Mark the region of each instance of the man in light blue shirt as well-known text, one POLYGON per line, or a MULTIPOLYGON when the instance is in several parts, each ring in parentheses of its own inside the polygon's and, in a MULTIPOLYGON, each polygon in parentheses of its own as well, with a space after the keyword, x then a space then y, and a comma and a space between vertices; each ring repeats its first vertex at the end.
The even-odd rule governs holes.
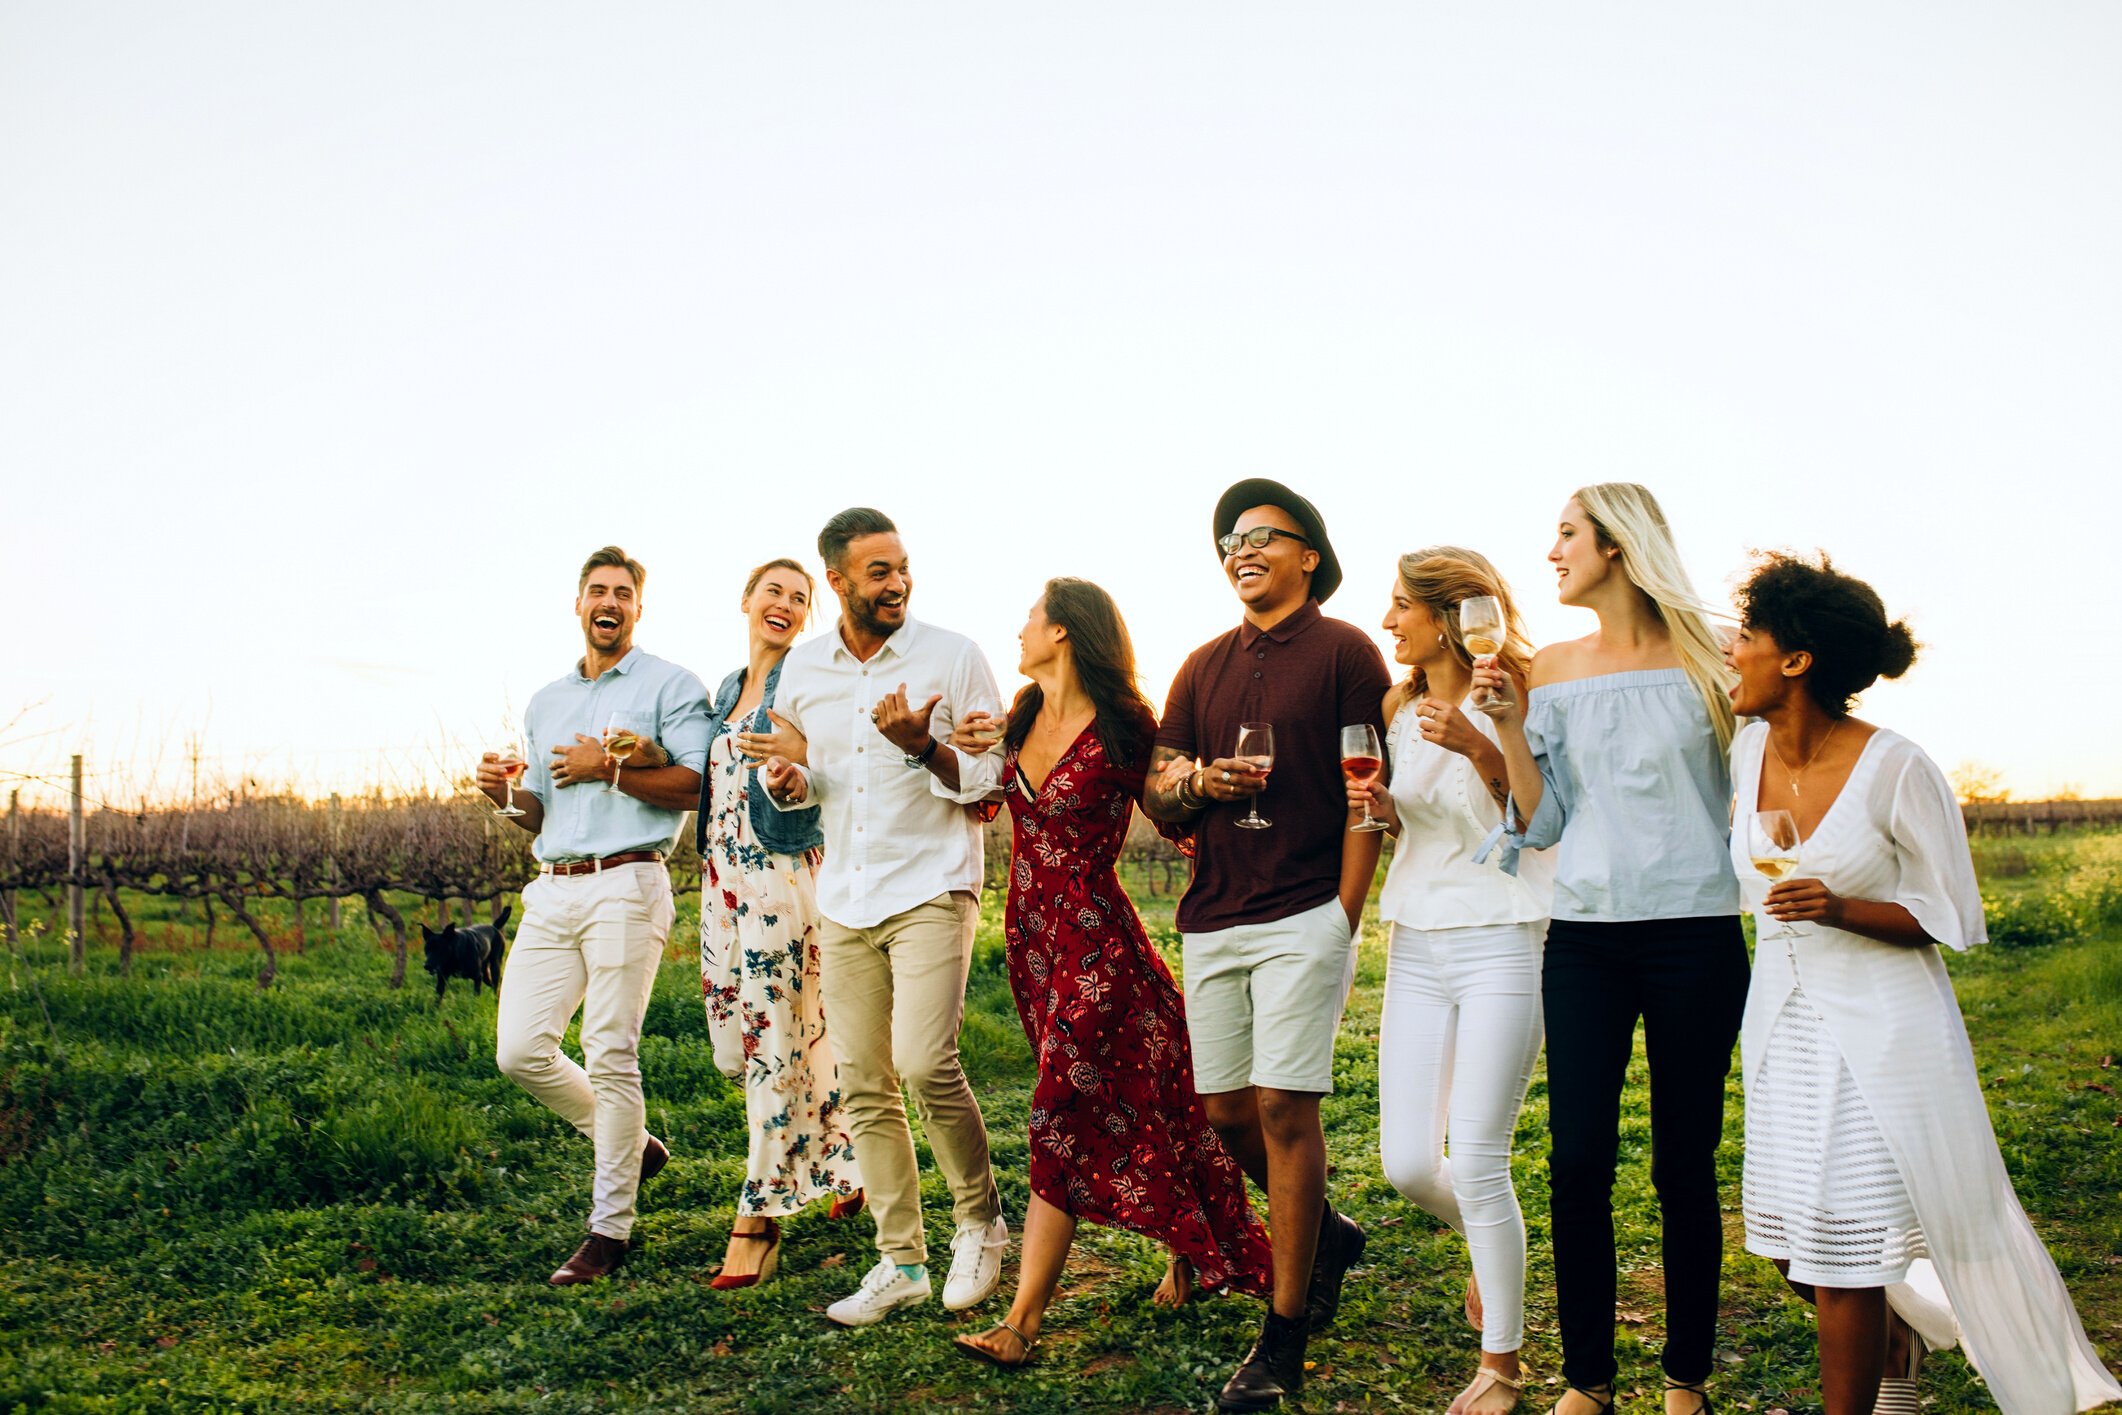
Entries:
MULTIPOLYGON (((667 1147, 646 1132, 638 1049, 641 1024, 675 913, 665 858, 698 795, 709 744, 707 694, 698 676, 632 646, 646 572, 620 548, 608 545, 591 556, 581 572, 576 608, 586 648, 575 669, 538 691, 526 712, 521 814, 508 818, 532 833, 541 873, 522 892, 523 913, 497 1007, 497 1065, 506 1074, 594 1143, 595 1171, 588 1237, 549 1281, 565 1286, 605 1276, 618 1266, 628 1246, 638 1186, 668 1161, 667 1147), (584 1065, 577 1066, 560 1048, 561 1037, 579 1007, 584 1065), (639 742, 623 762, 607 750, 624 732, 639 742)), ((477 783, 498 805, 508 797, 502 761, 491 752, 478 764, 477 783)))

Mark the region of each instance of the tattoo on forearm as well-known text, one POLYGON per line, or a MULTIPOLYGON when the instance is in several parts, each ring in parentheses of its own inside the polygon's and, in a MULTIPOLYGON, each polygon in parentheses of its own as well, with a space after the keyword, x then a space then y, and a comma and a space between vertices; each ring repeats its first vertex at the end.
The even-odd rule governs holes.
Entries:
POLYGON ((1509 793, 1507 779, 1491 776, 1487 781, 1487 787, 1492 797, 1499 806, 1507 806, 1509 799, 1509 793))

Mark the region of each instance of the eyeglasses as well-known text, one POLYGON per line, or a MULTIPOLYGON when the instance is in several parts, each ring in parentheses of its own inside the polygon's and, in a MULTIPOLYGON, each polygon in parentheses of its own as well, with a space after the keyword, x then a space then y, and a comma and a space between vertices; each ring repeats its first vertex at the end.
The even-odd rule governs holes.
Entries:
POLYGON ((1242 546, 1248 545, 1255 549, 1265 549, 1276 537, 1289 538, 1309 547, 1311 543, 1302 535, 1271 527, 1259 526, 1242 533, 1236 532, 1228 533, 1218 538, 1217 544, 1225 557, 1234 556, 1242 546))

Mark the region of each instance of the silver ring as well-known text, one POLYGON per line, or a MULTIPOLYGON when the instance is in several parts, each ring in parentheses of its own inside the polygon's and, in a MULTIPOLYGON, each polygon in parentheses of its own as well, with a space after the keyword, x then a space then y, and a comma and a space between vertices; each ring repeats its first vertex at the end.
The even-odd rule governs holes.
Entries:
POLYGON ((1226 784, 1230 783, 1232 779, 1231 774, 1227 769, 1221 771, 1221 779, 1226 784))

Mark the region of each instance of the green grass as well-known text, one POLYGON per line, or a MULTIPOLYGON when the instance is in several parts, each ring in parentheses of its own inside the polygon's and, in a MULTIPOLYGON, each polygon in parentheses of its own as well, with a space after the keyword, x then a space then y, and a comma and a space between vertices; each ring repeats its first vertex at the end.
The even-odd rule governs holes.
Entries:
MULTIPOLYGON (((672 1142, 673 1164, 643 1192, 638 1249, 618 1279, 592 1289, 549 1290, 541 1279, 576 1243, 588 1200, 589 1148, 493 1070, 493 999, 455 983, 439 1010, 417 964, 405 991, 387 990, 388 956, 359 928, 285 959, 277 986, 257 992, 255 948, 225 921, 213 950, 190 946, 195 929, 148 905, 149 940, 123 979, 108 944, 91 948, 88 976, 68 978, 59 941, 39 931, 0 988, 0 1408, 64 1412, 333 1410, 1114 1411, 1203 1409, 1257 1328, 1256 1302, 1209 1298, 1173 1315, 1147 1307, 1162 1255, 1137 1237, 1085 1228, 1036 1367, 1012 1374, 970 1364, 948 1349, 959 1322, 935 1305, 862 1332, 834 1329, 819 1315, 871 1262, 870 1225, 807 1214, 788 1226, 781 1275, 759 1289, 724 1295, 708 1289, 743 1166, 740 1097, 709 1063, 685 908, 647 1018, 642 1056, 652 1126, 672 1142)), ((1981 950, 1951 960, 2007 1162, 2104 1355, 2122 1354, 2122 1085, 2122 933, 2102 904, 2122 876, 2122 835, 1977 843, 1996 911, 2066 895, 2081 929, 2060 942, 1981 950)), ((1383 949, 1369 928, 1326 1113, 1337 1200, 1367 1224, 1373 1241, 1334 1333, 1315 1342, 1305 1410, 1440 1410, 1471 1372, 1477 1342, 1460 1317, 1464 1246, 1385 1185, 1376 1154, 1376 1041, 1383 949)), ((1723 1167, 1729 1218, 1720 1400, 1730 1409, 1817 1408, 1810 1316, 1738 1242, 1739 1106, 1735 1064, 1723 1167)), ((1030 1063, 1007 986, 991 898, 969 988, 964 1053, 990 1122, 995 1166, 1013 1216, 1023 1208, 1030 1063)), ((1620 1178, 1624 1405, 1654 1409, 1662 1306, 1639 1055, 1620 1178)), ((1545 1215, 1545 1080, 1536 1076, 1520 1133, 1516 1174, 1531 1230, 1527 1411, 1545 1409, 1557 1358, 1545 1215)), ((1934 1358, 1925 1386, 1937 1413, 1990 1408, 1957 1354, 1934 1358)), ((1137 897, 1175 965, 1169 901, 1137 897)), ((947 1240, 948 1202, 930 1171, 931 1244, 947 1240)))

